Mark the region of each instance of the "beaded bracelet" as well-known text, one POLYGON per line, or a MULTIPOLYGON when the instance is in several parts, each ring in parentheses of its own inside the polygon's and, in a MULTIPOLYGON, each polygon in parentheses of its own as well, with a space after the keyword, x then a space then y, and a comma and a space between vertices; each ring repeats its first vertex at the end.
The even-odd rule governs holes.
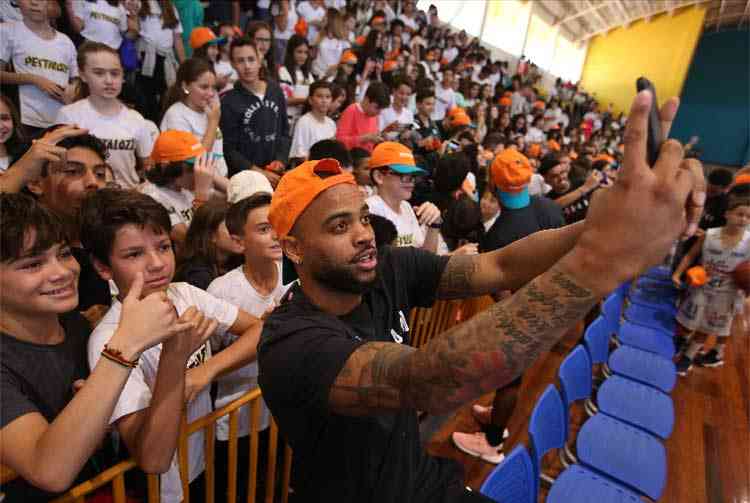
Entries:
POLYGON ((121 365, 129 368, 133 368, 137 367, 138 359, 134 361, 129 361, 122 356, 122 352, 119 350, 111 348, 107 345, 105 345, 100 355, 113 362, 117 363, 121 365))

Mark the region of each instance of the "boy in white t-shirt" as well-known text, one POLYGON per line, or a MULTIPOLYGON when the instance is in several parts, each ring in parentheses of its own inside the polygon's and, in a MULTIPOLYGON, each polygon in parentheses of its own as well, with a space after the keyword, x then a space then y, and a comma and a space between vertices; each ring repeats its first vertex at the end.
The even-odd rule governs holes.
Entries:
POLYGON ((377 193, 366 200, 371 214, 383 216, 394 223, 398 231, 397 246, 415 246, 435 253, 437 249, 442 221, 440 210, 432 202, 426 202, 414 210, 409 203, 415 184, 416 177, 426 172, 416 166, 411 150, 402 144, 394 142, 382 142, 374 148, 369 163, 369 167, 372 179, 377 188, 377 193))
POLYGON ((57 112, 62 105, 70 101, 69 82, 78 75, 76 48, 68 37, 50 26, 45 0, 23 0, 19 5, 24 20, 0 24, 0 82, 19 86, 21 123, 27 126, 34 133, 53 125, 57 112), (6 71, 7 65, 13 63, 14 72, 6 71))
POLYGON ((380 112, 378 119, 379 130, 389 139, 396 140, 402 132, 407 131, 407 127, 413 124, 414 120, 414 115, 408 106, 410 98, 415 86, 413 82, 407 77, 397 78, 393 86, 394 91, 392 95, 391 105, 380 112))
MULTIPOLYGON (((180 418, 187 402, 187 419, 189 423, 211 412, 210 383, 221 375, 240 367, 255 359, 261 321, 236 307, 186 283, 171 283, 175 269, 175 258, 169 234, 170 224, 166 210, 152 199, 137 192, 118 189, 103 189, 86 200, 81 212, 82 241, 86 250, 92 255, 95 268, 101 277, 116 284, 119 294, 88 340, 88 360, 92 369, 97 364, 102 350, 115 332, 122 310, 122 300, 137 281, 142 282, 142 297, 159 291, 173 306, 181 320, 193 323, 193 330, 143 352, 125 384, 110 421, 115 427, 139 466, 147 473, 161 473, 161 498, 164 503, 179 503, 183 497, 176 453, 180 418), (212 335, 221 337, 228 332, 239 336, 232 346, 213 357, 206 339, 212 335)), ((204 471, 204 439, 201 431, 189 437, 188 476, 192 484, 204 471)), ((204 495, 191 494, 198 502, 204 495)))
POLYGON ((327 116, 332 101, 331 83, 322 80, 314 82, 311 86, 308 100, 312 109, 300 118, 296 124, 289 157, 307 159, 311 146, 321 140, 336 138, 336 123, 327 116))
MULTIPOLYGON (((227 212, 226 225, 232 238, 244 251, 244 264, 216 279, 209 285, 208 292, 218 298, 229 302, 257 317, 262 317, 279 303, 286 290, 282 283, 281 261, 282 251, 275 232, 268 221, 268 213, 271 201, 271 192, 258 192, 233 204, 227 212)), ((215 404, 217 409, 226 405, 258 385, 258 367, 255 361, 219 379, 215 404)), ((238 435, 239 439, 238 454, 238 500, 245 501, 244 491, 248 469, 250 406, 240 408, 238 435)), ((226 474, 220 461, 227 459, 229 426, 228 416, 217 421, 217 487, 226 492, 226 474)), ((261 409, 260 423, 256 426, 261 432, 261 442, 267 441, 270 412, 264 403, 261 409)), ((213 349, 230 347, 236 338, 230 335, 214 339, 213 349)), ((264 473, 265 449, 259 451, 262 457, 259 473, 264 473)), ((265 494, 258 487, 257 494, 265 494)))

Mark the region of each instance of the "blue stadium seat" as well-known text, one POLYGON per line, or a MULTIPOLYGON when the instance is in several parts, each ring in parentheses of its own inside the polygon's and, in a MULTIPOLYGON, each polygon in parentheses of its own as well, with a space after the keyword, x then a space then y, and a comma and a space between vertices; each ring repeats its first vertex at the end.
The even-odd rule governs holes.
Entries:
POLYGON ((623 321, 620 326, 617 338, 620 343, 626 345, 657 354, 665 358, 672 359, 676 351, 673 337, 662 330, 648 327, 643 325, 635 324, 629 321, 623 321))
POLYGON ((604 381, 596 392, 596 404, 599 412, 611 416, 642 429, 663 439, 667 439, 671 435, 674 424, 674 405, 670 396, 655 388, 631 380, 618 375, 614 375, 604 381))
POLYGON ((658 500, 666 484, 667 469, 666 450, 659 440, 640 429, 604 414, 596 414, 584 423, 578 434, 576 444, 578 458, 581 464, 588 466, 613 478, 654 500, 658 500))
POLYGON ((637 494, 601 475, 578 465, 573 465, 559 475, 549 492, 546 503, 642 503, 642 499, 637 494))
MULTIPOLYGON (((613 478, 654 499, 658 499, 666 480, 666 451, 659 440, 642 430, 602 412, 594 415, 584 423, 576 439, 577 456, 581 463, 613 478), (649 476, 642 476, 641 472, 644 467, 648 467, 649 476)), ((577 346, 565 359, 560 366, 558 374, 561 386, 565 420, 562 427, 564 438, 567 438, 568 411, 571 404, 578 400, 588 398, 591 393, 591 363, 587 351, 581 346, 577 346)), ((616 397, 624 401, 619 408, 625 411, 631 419, 640 417, 637 410, 642 404, 629 401, 628 395, 616 397), (628 412, 626 407, 632 407, 635 409, 628 412)), ((673 414, 673 408, 669 407, 665 412, 663 403, 652 401, 651 405, 663 407, 657 414, 673 414)), ((623 386, 611 388, 615 394, 622 390, 623 386)), ((646 387, 631 381, 634 386, 646 387)), ((532 447, 532 459, 535 452, 532 447)))
POLYGON ((535 477, 535 473, 530 456, 523 445, 517 445, 490 474, 483 483, 480 489, 480 493, 500 503, 512 502, 517 503, 536 503, 539 484, 539 480, 535 477))
POLYGON ((658 354, 649 352, 630 346, 622 345, 610 354, 608 361, 608 367, 613 373, 658 389, 669 394, 674 388, 677 378, 676 367, 673 361, 658 354))
POLYGON ((675 365, 672 360, 655 353, 647 351, 631 346, 622 345, 610 354, 609 349, 609 337, 607 331, 606 321, 600 316, 588 326, 584 335, 584 343, 588 351, 593 364, 607 363, 611 372, 654 387, 668 393, 673 389, 677 378, 675 365))
POLYGON ((656 329, 661 330, 670 337, 674 335, 676 327, 675 315, 676 311, 676 307, 654 308, 641 304, 635 303, 631 303, 625 311, 624 316, 626 320, 636 324, 656 329))
MULTIPOLYGON (((574 465, 561 473, 552 486, 546 499, 546 503, 643 503, 638 495, 608 479, 579 465, 574 465)), ((534 471, 530 455, 523 445, 519 445, 499 464, 487 478, 479 491, 484 495, 500 503, 537 503, 538 481, 534 479, 534 471)))

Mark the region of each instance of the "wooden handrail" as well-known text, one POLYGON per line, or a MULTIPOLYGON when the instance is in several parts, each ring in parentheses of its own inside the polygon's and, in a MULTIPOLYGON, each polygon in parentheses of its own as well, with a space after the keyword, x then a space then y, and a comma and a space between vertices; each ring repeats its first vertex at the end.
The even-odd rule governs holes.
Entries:
MULTIPOLYGON (((206 503, 214 502, 215 475, 214 424, 222 417, 229 415, 229 434, 228 501, 232 503, 236 501, 238 445, 237 438, 240 407, 250 404, 251 410, 250 419, 249 468, 247 494, 249 503, 255 503, 259 445, 257 428, 261 415, 260 388, 255 388, 228 404, 188 424, 184 413, 181 422, 181 432, 178 441, 179 465, 185 497, 185 503, 189 502, 188 468, 187 447, 187 437, 201 430, 205 430, 206 486, 206 503)), ((415 347, 422 346, 440 333, 480 312, 493 302, 483 297, 461 301, 439 301, 431 308, 415 308, 409 314, 412 343, 415 347)), ((108 483, 113 483, 113 495, 115 503, 125 503, 124 474, 137 466, 134 460, 130 459, 112 466, 96 476, 74 487, 53 503, 85 502, 85 497, 108 483)), ((270 428, 269 448, 271 452, 268 464, 265 503, 273 503, 275 488, 278 426, 272 416, 270 428)), ((287 503, 293 451, 285 445, 283 456, 282 485, 282 503, 287 503)), ((159 503, 160 499, 158 475, 147 475, 149 503, 159 503)), ((4 484, 18 477, 14 470, 0 464, 0 484, 4 484)))
MULTIPOLYGON (((184 501, 189 503, 188 467, 187 446, 187 437, 201 430, 205 431, 206 485, 205 502, 210 503, 214 502, 215 474, 215 455, 214 446, 216 421, 222 417, 229 415, 229 449, 228 502, 236 502, 236 497, 238 446, 237 437, 240 408, 249 404, 251 408, 250 423, 249 471, 247 492, 248 496, 248 503, 255 503, 259 447, 257 426, 261 416, 261 392, 259 388, 255 388, 228 404, 188 424, 183 413, 180 437, 178 441, 178 460, 183 483, 184 501)), ((114 503, 127 503, 125 480, 125 473, 137 467, 137 463, 132 458, 115 465, 70 489, 63 495, 53 501, 53 503, 85 503, 85 497, 111 482, 114 503)), ((264 475, 268 478, 265 497, 266 503, 273 503, 276 472, 276 452, 278 428, 271 418, 271 434, 268 472, 264 475)), ((282 478, 283 482, 282 503, 287 503, 292 451, 285 445, 282 478)), ((147 503, 160 503, 159 476, 154 474, 147 474, 147 503)), ((18 477, 14 470, 0 464, 0 482, 4 484, 18 477)))

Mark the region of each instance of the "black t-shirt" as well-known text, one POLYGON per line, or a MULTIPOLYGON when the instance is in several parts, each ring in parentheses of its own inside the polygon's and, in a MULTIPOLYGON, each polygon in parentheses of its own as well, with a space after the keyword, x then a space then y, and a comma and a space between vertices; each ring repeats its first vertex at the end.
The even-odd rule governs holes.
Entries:
MULTIPOLYGON (((562 208, 563 217, 568 225, 585 219, 590 204, 590 200, 594 191, 591 191, 586 194, 572 203, 562 208)), ((548 198, 555 200, 568 194, 579 187, 571 185, 568 191, 561 193, 550 191, 547 195, 548 198)))
MULTIPOLYGON (((56 345, 41 345, 19 340, 5 333, 0 334, 0 430, 21 416, 38 411, 50 424, 73 397, 73 382, 79 379, 85 379, 89 373, 87 358, 87 344, 91 329, 86 319, 75 311, 58 317, 65 333, 65 341, 56 345)), ((19 477, 1 488, 7 494, 4 503, 44 502, 51 499, 56 495, 38 489, 19 477)), ((79 475, 76 483, 89 479, 95 473, 86 466, 79 475)))
POLYGON ((557 204, 545 197, 531 196, 529 205, 520 209, 511 209, 503 208, 496 221, 480 240, 480 251, 485 252, 499 249, 538 231, 562 227, 565 223, 561 209, 557 204))
POLYGON ((79 294, 79 303, 75 310, 78 311, 84 311, 94 305, 111 305, 111 297, 108 282, 102 279, 95 270, 87 252, 83 248, 71 247, 71 251, 80 266, 80 271, 78 288, 79 294))
POLYGON ((260 371, 259 382, 266 401, 293 449, 296 474, 295 492, 302 502, 370 503, 436 502, 461 501, 450 497, 462 486, 456 462, 429 457, 420 446, 417 415, 414 409, 363 417, 349 417, 336 414, 329 409, 328 398, 331 387, 350 355, 364 343, 376 341, 408 344, 410 340, 407 319, 410 309, 415 306, 429 306, 434 302, 440 277, 449 260, 412 247, 393 248, 385 246, 378 253, 378 281, 354 311, 340 318, 324 312, 311 303, 298 285, 292 288, 282 303, 265 322, 258 353, 260 371))

